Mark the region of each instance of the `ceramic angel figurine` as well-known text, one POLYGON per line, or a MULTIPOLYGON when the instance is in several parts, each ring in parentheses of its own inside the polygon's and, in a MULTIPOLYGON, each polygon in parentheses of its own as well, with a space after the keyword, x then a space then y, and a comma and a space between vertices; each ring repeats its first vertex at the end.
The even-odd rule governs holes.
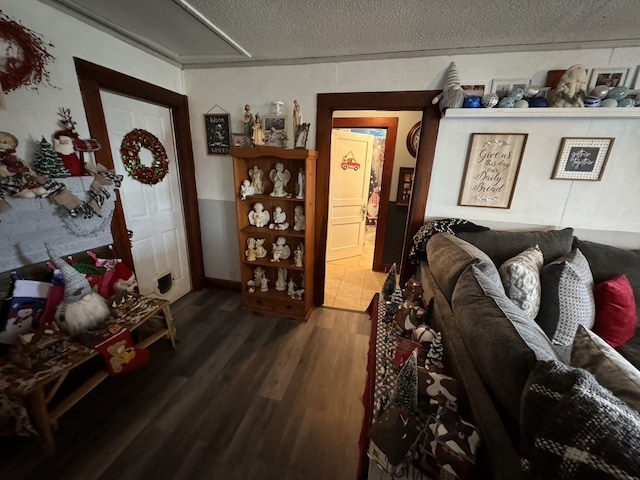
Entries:
POLYGON ((256 194, 254 186, 251 185, 249 180, 244 180, 242 185, 240 189, 241 197, 242 200, 246 200, 247 197, 256 194))
POLYGON ((275 289, 278 291, 285 291, 287 288, 287 281, 286 283, 287 275, 287 269, 285 268, 278 268, 277 279, 275 285, 275 289))
POLYGON ((282 209, 282 208, 278 206, 274 210, 272 220, 274 221, 269 226, 270 229, 275 230, 284 230, 288 229, 289 225, 286 214, 282 209))
POLYGON ((300 242, 294 252, 294 262, 295 266, 301 268, 303 267, 304 253, 304 245, 300 242))
POLYGON ((264 173, 256 164, 249 172, 249 176, 252 181, 252 185, 255 190, 255 194, 263 194, 264 190, 263 177, 264 173))
POLYGON ((270 217, 269 212, 264 209, 264 205, 259 202, 254 205, 253 209, 248 214, 249 223, 254 226, 259 227, 264 227, 268 224, 270 217))
POLYGON ((256 252, 256 257, 258 258, 262 258, 266 257, 268 253, 264 245, 266 239, 262 238, 264 239, 256 239, 256 244, 255 248, 256 252))
POLYGON ((284 164, 280 162, 275 164, 275 168, 270 171, 269 177, 273 183, 273 192, 269 195, 276 197, 284 197, 288 195, 284 189, 290 180, 291 176, 290 172, 284 168, 284 164))
POLYGON ((249 261, 255 261, 257 257, 256 256, 256 239, 254 238, 248 238, 247 241, 247 248, 245 252, 246 257, 248 262, 249 261))
POLYGON ((269 279, 263 276, 261 279, 260 284, 260 291, 263 292, 267 292, 268 290, 268 285, 269 279))
POLYGON ((254 269, 254 281, 256 285, 260 285, 260 283, 265 274, 265 270, 261 267, 259 266, 254 269))
POLYGON ((305 175, 304 168, 300 166, 298 174, 298 193, 296 197, 298 199, 304 199, 305 181, 305 175))
POLYGON ((271 262, 278 262, 281 260, 285 260, 289 258, 291 254, 290 246, 286 245, 286 241, 285 237, 278 237, 275 243, 272 243, 272 257, 271 262))
POLYGON ((297 205, 294 209, 294 225, 293 229, 296 231, 300 231, 305 230, 305 218, 303 206, 297 205))
POLYGON ((296 285, 292 278, 290 278, 288 284, 287 294, 292 297, 295 293, 296 285))
POLYGON ((254 123, 252 127, 253 132, 252 133, 252 141, 255 146, 260 145, 265 145, 265 137, 261 119, 259 114, 256 114, 254 123))

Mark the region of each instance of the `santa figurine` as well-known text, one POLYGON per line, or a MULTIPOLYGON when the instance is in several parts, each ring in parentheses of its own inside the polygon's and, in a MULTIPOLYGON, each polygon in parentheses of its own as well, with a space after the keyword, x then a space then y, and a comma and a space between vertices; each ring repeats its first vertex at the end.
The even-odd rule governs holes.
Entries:
POLYGON ((84 164, 75 151, 73 142, 74 134, 72 130, 61 130, 54 133, 54 148, 64 165, 72 176, 82 176, 84 173, 84 164))

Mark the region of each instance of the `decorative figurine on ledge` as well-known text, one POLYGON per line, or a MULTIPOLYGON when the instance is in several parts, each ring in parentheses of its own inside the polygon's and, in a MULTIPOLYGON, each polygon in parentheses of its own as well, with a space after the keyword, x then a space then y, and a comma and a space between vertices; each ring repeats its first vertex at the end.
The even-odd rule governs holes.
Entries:
POLYGON ((289 223, 287 222, 287 218, 286 213, 281 209, 283 208, 279 207, 275 207, 273 214, 273 223, 269 224, 269 228, 273 230, 285 230, 289 228, 289 223))
POLYGON ((270 289, 268 289, 268 285, 269 279, 263 276, 261 279, 260 284, 260 291, 262 292, 266 292, 270 289))
POLYGON ((305 181, 305 172, 303 167, 299 167, 298 178, 298 193, 296 197, 298 199, 304 199, 305 181))
POLYGON ((256 239, 254 238, 248 238, 247 241, 247 248, 245 252, 245 255, 247 259, 247 261, 255 261, 257 257, 256 252, 256 239))
POLYGON ((301 268, 303 267, 304 255, 304 245, 301 243, 299 243, 294 252, 294 263, 296 267, 301 268))
POLYGON ((241 199, 245 201, 247 197, 255 194, 255 187, 251 185, 249 180, 244 180, 242 185, 240 189, 241 199))
POLYGON ((261 281, 265 274, 265 270, 261 267, 259 266, 254 269, 254 281, 256 285, 259 285, 261 281))
POLYGON ((254 125, 254 119, 253 115, 250 111, 250 107, 247 103, 244 107, 243 121, 244 127, 244 133, 248 135, 252 135, 252 128, 254 125))
POLYGON ((287 269, 285 268, 278 268, 277 279, 275 285, 275 289, 278 291, 285 291, 287 288, 287 281, 286 283, 287 275, 287 269))
POLYGON ((285 166, 281 161, 275 164, 275 168, 270 171, 269 177, 273 183, 273 192, 269 195, 276 197, 286 197, 288 194, 284 189, 290 180, 291 178, 291 173, 283 167, 285 166))
POLYGON ((455 62, 452 61, 445 75, 443 91, 435 97, 432 101, 433 104, 439 103, 439 108, 442 115, 449 108, 458 108, 462 107, 464 100, 464 94, 458 74, 455 62))
POLYGON ((280 139, 280 144, 281 148, 287 148, 288 146, 288 144, 289 138, 286 130, 283 130, 280 139))
POLYGON ((584 98, 586 97, 587 79, 588 81, 587 69, 582 65, 572 65, 562 76, 556 90, 554 99, 552 103, 553 107, 584 107, 584 98))
POLYGON ((302 205, 297 205, 294 209, 294 225, 293 229, 296 231, 301 231, 305 230, 305 220, 304 209, 302 205))
POLYGON ((256 114, 254 123, 252 127, 253 132, 252 133, 252 139, 254 146, 263 145, 265 144, 265 136, 263 128, 262 121, 259 114, 256 114))
POLYGON ((268 253, 264 245, 266 239, 262 238, 264 239, 256 239, 256 257, 258 258, 262 258, 266 257, 268 253))
POLYGON ((290 278, 288 284, 287 294, 292 297, 295 293, 296 285, 292 278, 290 278))
POLYGON ((275 243, 272 244, 272 257, 271 262, 278 262, 281 260, 285 260, 289 258, 291 254, 290 246, 286 245, 286 241, 285 237, 278 237, 275 243))
POLYGON ((270 215, 268 211, 264 210, 264 205, 258 202, 254 205, 253 209, 248 214, 249 223, 254 226, 259 227, 266 227, 270 219, 270 215))
POLYGON ((252 181, 252 185, 255 190, 255 194, 263 194, 264 190, 263 177, 264 173, 256 164, 249 172, 249 176, 252 181))

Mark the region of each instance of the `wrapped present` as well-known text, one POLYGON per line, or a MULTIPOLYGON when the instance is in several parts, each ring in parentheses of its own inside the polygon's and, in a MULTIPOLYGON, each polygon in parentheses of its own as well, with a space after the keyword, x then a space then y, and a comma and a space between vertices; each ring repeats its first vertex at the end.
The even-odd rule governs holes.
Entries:
POLYGON ((457 400, 459 393, 459 387, 456 379, 445 374, 442 368, 432 365, 426 365, 423 367, 418 367, 418 394, 429 398, 431 404, 444 405, 449 405, 453 410, 457 409, 457 400))
POLYGON ((411 340, 403 337, 398 337, 397 342, 394 359, 394 364, 398 366, 403 365, 410 356, 414 350, 418 350, 418 365, 424 365, 426 358, 426 353, 420 343, 411 340))
POLYGON ((418 436, 418 430, 417 425, 408 408, 394 407, 390 407, 378 418, 372 426, 370 432, 370 443, 368 451, 368 456, 373 460, 385 471, 393 474, 394 468, 402 462, 418 436))

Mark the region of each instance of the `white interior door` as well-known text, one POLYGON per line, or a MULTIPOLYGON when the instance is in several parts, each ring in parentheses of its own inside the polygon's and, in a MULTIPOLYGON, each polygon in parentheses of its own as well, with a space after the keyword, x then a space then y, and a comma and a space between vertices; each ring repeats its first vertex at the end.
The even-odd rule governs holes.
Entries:
MULTIPOLYGON (((171 113, 169 108, 102 91, 101 96, 116 173, 124 175, 124 180, 120 189, 125 219, 128 230, 132 231, 132 252, 137 279, 141 294, 159 296, 173 302, 191 290, 191 283, 185 234, 185 225, 171 113), (144 184, 130 177, 124 168, 119 151, 124 136, 135 128, 144 129, 156 136, 165 148, 169 161, 169 171, 162 181, 153 185, 144 184)), ((143 147, 140 151, 141 164, 149 167, 153 161, 152 153, 143 147)))
POLYGON ((360 255, 363 251, 367 202, 373 153, 374 136, 337 130, 333 130, 331 142, 329 205, 329 212, 326 260, 330 261, 360 255))

